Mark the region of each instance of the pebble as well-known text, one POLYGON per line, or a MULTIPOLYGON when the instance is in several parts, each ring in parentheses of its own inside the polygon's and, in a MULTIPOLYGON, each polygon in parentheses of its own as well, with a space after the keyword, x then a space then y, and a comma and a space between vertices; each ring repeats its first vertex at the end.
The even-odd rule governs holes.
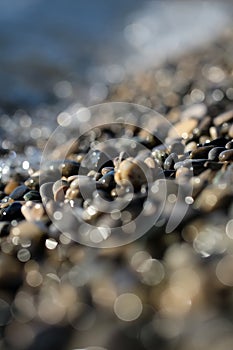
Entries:
POLYGON ((233 140, 232 140, 228 142, 227 143, 225 146, 226 149, 233 149, 233 140))
POLYGON ((218 161, 219 157, 219 154, 225 150, 225 148, 223 147, 215 147, 211 149, 208 154, 208 159, 212 161, 218 161))
POLYGON ((68 191, 68 186, 66 185, 61 185, 60 187, 56 189, 56 191, 53 190, 54 195, 54 199, 55 201, 59 201, 60 202, 64 200, 66 193, 67 189, 68 191))
POLYGON ((40 189, 40 193, 42 200, 45 200, 54 199, 53 190, 52 192, 53 184, 55 183, 51 182, 47 182, 49 183, 45 183, 41 185, 40 189))
POLYGON ((116 185, 115 181, 114 180, 115 171, 113 170, 111 170, 101 177, 96 184, 97 185, 97 189, 104 189, 108 191, 111 191, 116 185))
POLYGON ((229 137, 233 138, 233 125, 231 125, 229 129, 228 136, 229 134, 229 137))
POLYGON ((175 124, 169 131, 168 135, 171 137, 177 137, 177 133, 179 137, 183 137, 185 140, 191 132, 196 128, 198 124, 198 120, 193 118, 188 118, 190 119, 185 119, 175 124))
POLYGON ((22 200, 24 195, 30 190, 26 185, 21 185, 17 187, 10 193, 9 197, 15 200, 22 200))
POLYGON ((209 146, 207 146, 199 147, 191 152, 190 157, 192 159, 206 159, 208 158, 208 154, 210 150, 215 146, 211 145, 209 146))
POLYGON ((174 169, 174 165, 177 161, 178 163, 178 155, 175 153, 171 153, 165 160, 164 165, 164 169, 166 170, 170 170, 174 169))
POLYGON ((137 189, 141 188, 141 186, 147 182, 146 176, 143 170, 145 170, 145 166, 146 166, 143 162, 137 161, 133 160, 135 159, 127 158, 129 159, 124 160, 120 163, 118 168, 115 173, 114 178, 116 183, 121 186, 123 185, 124 186, 128 184, 132 184, 136 190, 137 189))
POLYGON ((22 204, 19 202, 15 201, 6 208, 2 209, 1 212, 1 217, 6 221, 10 221, 14 219, 22 219, 23 217, 22 212, 21 214, 21 210, 22 204))
POLYGON ((61 171, 61 175, 67 177, 78 174, 80 166, 80 163, 74 161, 68 160, 64 160, 62 164, 59 165, 59 170, 61 171))
POLYGON ((230 150, 226 150, 220 153, 219 156, 219 161, 233 161, 233 149, 228 149, 230 150))
POLYGON ((16 188, 20 185, 19 184, 18 182, 14 180, 10 180, 7 184, 4 189, 4 191, 6 195, 10 195, 14 190, 16 188))
POLYGON ((34 201, 41 201, 41 197, 39 191, 33 190, 32 190, 28 192, 23 196, 23 199, 26 201, 36 200, 34 201))
POLYGON ((10 222, 8 221, 3 221, 1 222, 0 223, 0 237, 8 236, 10 232, 10 222))
POLYGON ((32 201, 28 201, 21 207, 21 211, 26 220, 30 222, 36 221, 40 221, 45 215, 45 211, 43 205, 40 203, 36 203, 32 201))
POLYGON ((215 118, 214 119, 214 125, 217 126, 221 126, 221 125, 230 121, 233 119, 233 110, 232 110, 225 112, 221 114, 215 118))

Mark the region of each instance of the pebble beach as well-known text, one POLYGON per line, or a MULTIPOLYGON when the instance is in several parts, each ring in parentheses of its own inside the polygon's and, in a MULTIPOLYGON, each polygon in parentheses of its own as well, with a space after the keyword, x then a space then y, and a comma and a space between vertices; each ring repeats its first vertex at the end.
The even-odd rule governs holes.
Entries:
MULTIPOLYGON (((167 58, 164 62, 126 75, 122 81, 109 84, 107 92, 100 102, 112 108, 111 113, 118 111, 117 102, 129 107, 130 118, 92 128, 78 137, 67 120, 82 107, 82 112, 89 110, 68 99, 69 107, 64 110, 64 95, 69 89, 68 85, 57 85, 57 101, 18 109, 5 104, 1 107, 0 163, 0 350, 74 350, 78 349, 101 350, 157 350, 225 350, 233 347, 233 109, 233 29, 229 26, 219 37, 205 45, 176 57, 167 58), (142 115, 147 116, 146 124, 137 124, 142 115), (162 116, 157 125, 155 112, 162 116), (45 157, 44 148, 51 142, 45 157), (124 209, 118 210, 114 203, 124 209), (69 215, 75 212, 75 219, 69 215)), ((93 107, 101 123, 103 109, 93 107)))

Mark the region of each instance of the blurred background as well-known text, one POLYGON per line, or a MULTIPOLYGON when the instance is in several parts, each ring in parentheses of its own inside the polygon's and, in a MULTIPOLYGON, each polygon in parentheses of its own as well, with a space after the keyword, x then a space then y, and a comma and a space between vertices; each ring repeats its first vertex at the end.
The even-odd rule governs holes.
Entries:
POLYGON ((103 0, 69 0, 65 1, 59 0, 0 0, 0 103, 2 107, 12 108, 21 107, 32 107, 45 103, 51 103, 61 100, 67 105, 73 100, 88 104, 98 103, 106 98, 109 85, 120 83, 128 73, 144 69, 149 66, 158 64, 170 57, 174 57, 197 47, 202 46, 214 39, 222 33, 231 19, 233 6, 231 2, 217 1, 166 1, 129 0, 125 1, 103 0))

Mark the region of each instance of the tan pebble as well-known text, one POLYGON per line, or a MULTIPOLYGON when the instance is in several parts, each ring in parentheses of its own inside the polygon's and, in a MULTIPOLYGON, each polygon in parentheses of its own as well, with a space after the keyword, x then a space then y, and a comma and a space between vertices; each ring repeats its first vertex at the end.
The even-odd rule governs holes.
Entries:
POLYGON ((135 188, 140 188, 143 184, 147 182, 146 176, 144 172, 145 170, 145 163, 138 161, 135 160, 131 158, 127 158, 129 159, 124 160, 120 163, 118 168, 115 174, 114 178, 117 184, 121 186, 122 185, 132 184, 135 188), (144 168, 143 166, 144 163, 144 168))
POLYGON ((36 224, 32 222, 24 221, 22 221, 16 226, 11 229, 11 236, 17 236, 22 239, 37 240, 41 238, 43 234, 43 230, 36 224))
POLYGON ((183 151, 187 152, 194 151, 197 147, 197 143, 193 141, 191 142, 190 142, 185 146, 185 150, 183 151))
POLYGON ((13 180, 10 180, 7 184, 4 189, 5 194, 8 195, 17 187, 20 185, 17 181, 13 180))
POLYGON ((112 167, 104 167, 103 169, 102 167, 101 174, 104 175, 109 172, 115 169, 112 167))
POLYGON ((214 119, 214 125, 216 126, 220 126, 224 123, 231 121, 233 118, 233 110, 232 110, 225 112, 221 114, 215 118, 214 119))
POLYGON ((232 124, 229 130, 228 134, 232 139, 233 137, 233 124, 232 124))
POLYGON ((186 119, 179 122, 174 125, 169 131, 168 136, 171 137, 178 137, 176 136, 182 137, 186 139, 193 129, 197 127, 198 123, 197 119, 191 118, 190 119, 186 119))
POLYGON ((7 202, 4 202, 0 203, 0 208, 2 209, 7 207, 14 202, 14 200, 10 198, 9 198, 7 202))
POLYGON ((21 211, 27 221, 31 222, 36 221, 40 221, 45 214, 45 211, 43 205, 40 203, 36 203, 32 201, 28 201, 21 207, 21 211))
POLYGON ((68 188, 68 186, 64 185, 63 185, 55 191, 54 196, 54 200, 57 201, 63 201, 65 197, 65 194, 68 188))
POLYGON ((75 199, 76 198, 80 197, 80 193, 79 189, 74 189, 68 188, 67 192, 66 190, 65 198, 71 200, 75 199))

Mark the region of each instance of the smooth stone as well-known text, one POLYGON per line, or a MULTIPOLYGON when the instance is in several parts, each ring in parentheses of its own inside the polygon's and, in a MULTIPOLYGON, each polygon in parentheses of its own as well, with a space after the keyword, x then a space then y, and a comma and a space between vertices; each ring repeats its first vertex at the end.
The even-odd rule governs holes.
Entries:
POLYGON ((205 104, 203 103, 196 103, 185 109, 182 113, 181 117, 183 120, 186 119, 191 119, 189 118, 194 117, 200 119, 201 119, 205 116, 207 112, 207 108, 205 104))
POLYGON ((185 147, 184 152, 191 152, 196 149, 197 149, 197 143, 194 141, 190 141, 192 142, 187 143, 185 147))
POLYGON ((55 194, 57 190, 61 188, 63 186, 67 186, 68 188, 68 181, 64 180, 59 180, 54 183, 52 188, 53 194, 55 194))
POLYGON ((220 153, 219 156, 219 161, 233 161, 233 149, 229 149, 231 150, 226 150, 220 153))
POLYGON ((208 159, 212 161, 218 161, 219 157, 219 154, 225 150, 227 150, 223 147, 215 147, 209 151, 208 155, 208 159))
POLYGON ((212 118, 208 116, 207 116, 202 120, 201 120, 198 126, 195 130, 196 130, 196 134, 199 135, 207 135, 212 121, 212 118))
POLYGON ((35 190, 30 190, 32 191, 27 192, 23 197, 25 201, 30 201, 32 200, 37 201, 41 201, 41 197, 39 192, 35 190))
POLYGON ((66 185, 62 185, 58 188, 57 188, 55 192, 53 190, 54 194, 54 200, 57 201, 64 201, 66 192, 69 187, 66 185))
POLYGON ((6 195, 10 195, 14 190, 16 188, 19 186, 19 182, 18 182, 14 180, 10 180, 6 185, 4 189, 4 191, 6 195))
POLYGON ((229 137, 233 138, 233 125, 231 125, 229 130, 228 133, 229 137))
MULTIPOLYGON (((69 196, 69 199, 73 199, 74 198, 70 198, 69 190, 77 190, 79 191, 81 196, 85 199, 88 198, 92 198, 93 193, 96 189, 96 182, 93 178, 83 175, 79 175, 72 183, 71 181, 70 187, 67 191, 67 196, 65 197, 69 196)), ((73 193, 71 196, 73 197, 73 193)))
POLYGON ((15 201, 8 196, 4 197, 1 201, 0 206, 1 210, 3 208, 9 207, 8 206, 14 202, 15 201))
POLYGON ((179 136, 180 137, 187 138, 188 135, 192 133, 193 129, 195 129, 196 128, 198 124, 198 120, 193 118, 188 118, 190 119, 185 119, 175 124, 169 131, 168 136, 171 137, 175 137, 179 136))
MULTIPOLYGON (((101 178, 101 173, 98 172, 94 170, 90 170, 87 175, 88 176, 92 178, 97 181, 101 178)), ((105 169, 107 168, 102 168, 105 169)))
POLYGON ((102 167, 101 174, 103 175, 108 174, 106 173, 110 172, 114 170, 114 167, 104 167, 103 169, 102 167))
POLYGON ((10 231, 10 222, 8 221, 4 221, 0 222, 0 237, 4 237, 9 235, 10 231))
POLYGON ((222 163, 215 161, 208 161, 203 165, 207 168, 213 170, 220 170, 222 167, 224 163, 222 163))
POLYGON ((106 173, 100 178, 96 184, 98 190, 99 189, 104 189, 110 191, 116 186, 116 184, 114 180, 114 177, 115 171, 113 170, 106 173))
POLYGON ((2 209, 1 211, 2 219, 3 217, 5 221, 11 221, 15 219, 20 219, 24 218, 24 217, 21 212, 22 203, 15 201, 6 208, 2 209))
POLYGON ((22 205, 21 211, 27 221, 31 222, 36 221, 40 221, 43 217, 45 215, 45 211, 43 205, 40 203, 35 203, 31 201, 29 201, 22 205))
POLYGON ((179 179, 181 177, 189 178, 193 176, 193 173, 191 169, 184 167, 180 167, 182 168, 178 168, 175 175, 176 179, 179 179))
POLYGON ((233 140, 232 140, 228 142, 227 143, 225 146, 226 149, 233 149, 233 140))
POLYGON ((225 112, 214 118, 214 125, 217 126, 221 126, 221 125, 230 121, 233 119, 233 110, 232 110, 225 112))
POLYGON ((220 137, 218 138, 217 138, 203 145, 204 146, 208 146, 212 145, 216 147, 225 147, 226 143, 227 144, 228 141, 229 140, 224 137, 220 137))
POLYGON ((9 197, 15 200, 22 200, 25 194, 29 191, 31 190, 25 185, 21 185, 14 189, 15 190, 11 193, 10 193, 9 197))
POLYGON ((147 174, 146 168, 149 169, 144 162, 139 161, 132 158, 133 159, 129 158, 121 162, 116 170, 114 177, 115 181, 118 185, 125 185, 130 184, 136 189, 140 189, 143 184, 147 183, 146 172, 147 174))
POLYGON ((26 180, 24 184, 30 189, 33 190, 39 190, 39 176, 31 176, 30 178, 26 180))
POLYGON ((53 182, 47 182, 49 183, 45 183, 41 185, 40 189, 40 193, 42 200, 45 200, 54 199, 53 191, 52 190, 53 186, 53 182))
POLYGON ((80 193, 79 189, 74 189, 68 188, 65 194, 65 198, 71 200, 73 200, 77 198, 81 197, 81 193, 80 193))
POLYGON ((167 170, 172 170, 174 169, 174 165, 177 161, 178 163, 178 155, 176 153, 172 153, 165 159, 164 164, 164 169, 167 170))
POLYGON ((70 160, 66 160, 62 162, 63 163, 59 165, 59 170, 61 171, 61 175, 67 177, 78 174, 80 166, 80 163, 73 161, 70 160))
POLYGON ((201 159, 208 158, 208 155, 209 151, 215 146, 209 145, 211 146, 205 146, 199 147, 191 152, 190 157, 192 159, 201 159))

